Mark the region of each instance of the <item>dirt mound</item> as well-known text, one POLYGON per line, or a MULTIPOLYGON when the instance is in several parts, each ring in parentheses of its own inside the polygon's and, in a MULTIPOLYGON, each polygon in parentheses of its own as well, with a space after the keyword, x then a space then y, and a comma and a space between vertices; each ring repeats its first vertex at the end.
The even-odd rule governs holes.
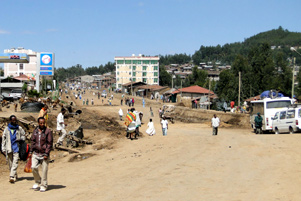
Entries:
POLYGON ((122 128, 118 122, 112 117, 101 116, 86 109, 83 109, 83 112, 80 117, 80 121, 82 125, 83 129, 95 129, 103 131, 108 131, 112 132, 112 135, 120 136, 123 132, 124 128, 122 128))
POLYGON ((250 126, 249 119, 249 115, 247 114, 243 114, 227 113, 216 111, 208 110, 196 109, 192 109, 185 107, 170 105, 172 106, 163 106, 165 109, 164 115, 168 117, 172 117, 175 121, 180 121, 186 123, 206 123, 210 124, 214 113, 215 114, 220 118, 221 123, 221 127, 230 127, 245 128, 249 128, 250 126))

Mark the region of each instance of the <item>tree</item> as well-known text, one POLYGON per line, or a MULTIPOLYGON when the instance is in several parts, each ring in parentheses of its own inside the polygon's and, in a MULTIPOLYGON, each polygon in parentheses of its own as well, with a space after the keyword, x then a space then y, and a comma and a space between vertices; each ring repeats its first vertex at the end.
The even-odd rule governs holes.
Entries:
POLYGON ((170 74, 168 73, 163 65, 160 65, 159 68, 160 75, 159 78, 159 82, 161 86, 171 86, 171 80, 172 78, 170 74))

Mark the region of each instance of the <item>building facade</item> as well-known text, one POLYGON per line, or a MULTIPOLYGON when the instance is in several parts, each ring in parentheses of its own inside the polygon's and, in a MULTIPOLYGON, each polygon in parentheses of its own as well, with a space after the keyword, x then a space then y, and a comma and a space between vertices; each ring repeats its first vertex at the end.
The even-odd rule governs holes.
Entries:
POLYGON ((115 57, 116 75, 116 87, 117 89, 121 89, 123 84, 125 84, 131 82, 143 82, 149 85, 159 85, 159 57, 149 57, 140 55, 138 56, 133 55, 129 57, 115 57))
POLYGON ((29 78, 35 78, 37 73, 37 52, 35 52, 29 49, 25 49, 21 47, 17 48, 13 48, 4 50, 4 53, 24 53, 28 55, 29 61, 28 63, 4 63, 4 77, 6 77, 10 76, 14 77, 22 75, 26 75, 29 78))

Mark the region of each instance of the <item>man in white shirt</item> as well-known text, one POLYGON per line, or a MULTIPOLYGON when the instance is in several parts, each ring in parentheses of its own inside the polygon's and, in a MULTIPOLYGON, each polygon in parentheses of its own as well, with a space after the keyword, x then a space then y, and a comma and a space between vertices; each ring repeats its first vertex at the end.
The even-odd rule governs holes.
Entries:
POLYGON ((62 145, 63 143, 63 141, 65 137, 67 134, 66 129, 65 131, 65 126, 67 126, 66 122, 65 124, 64 121, 64 114, 66 113, 66 109, 64 108, 62 108, 61 111, 57 117, 57 130, 60 131, 61 131, 61 136, 58 138, 57 145, 62 145))
POLYGON ((163 135, 164 136, 168 135, 167 134, 168 126, 168 122, 164 116, 162 120, 161 119, 161 124, 163 135))
POLYGON ((218 131, 218 126, 219 128, 220 121, 218 117, 216 117, 216 114, 214 114, 212 120, 211 121, 213 129, 213 135, 217 135, 218 131))

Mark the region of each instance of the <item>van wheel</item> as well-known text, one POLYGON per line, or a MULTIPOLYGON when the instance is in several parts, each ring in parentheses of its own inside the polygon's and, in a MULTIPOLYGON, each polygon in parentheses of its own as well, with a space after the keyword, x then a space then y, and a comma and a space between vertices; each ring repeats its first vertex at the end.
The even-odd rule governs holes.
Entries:
POLYGON ((289 133, 292 134, 294 133, 293 128, 291 126, 289 129, 289 133))
POLYGON ((275 130, 275 134, 279 134, 279 131, 276 127, 275 130))

